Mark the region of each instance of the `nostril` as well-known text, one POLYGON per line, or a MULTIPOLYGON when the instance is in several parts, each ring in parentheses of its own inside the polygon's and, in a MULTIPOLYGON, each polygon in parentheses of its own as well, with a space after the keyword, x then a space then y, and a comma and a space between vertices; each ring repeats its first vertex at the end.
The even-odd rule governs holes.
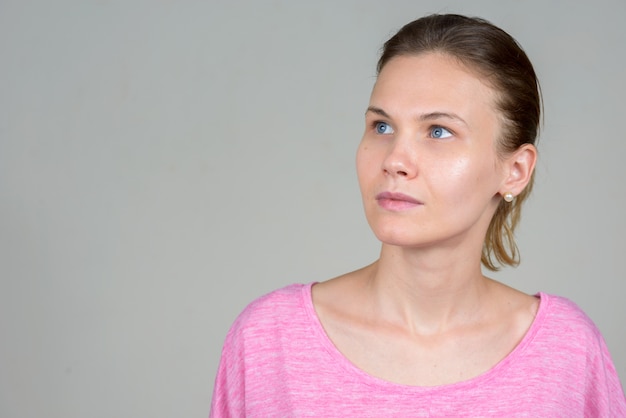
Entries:
POLYGON ((408 172, 403 170, 393 170, 383 169, 384 174, 387 175, 394 175, 394 173, 398 176, 406 177, 408 176, 408 172))

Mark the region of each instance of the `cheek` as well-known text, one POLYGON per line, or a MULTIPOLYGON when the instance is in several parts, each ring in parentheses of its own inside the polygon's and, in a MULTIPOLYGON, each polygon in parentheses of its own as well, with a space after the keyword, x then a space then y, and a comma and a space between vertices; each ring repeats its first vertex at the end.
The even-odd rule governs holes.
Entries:
POLYGON ((439 164, 436 175, 431 178, 433 188, 444 192, 452 202, 459 205, 471 198, 481 195, 480 189, 492 183, 489 178, 492 171, 484 164, 469 157, 460 157, 450 161, 444 165, 439 164))
POLYGON ((363 187, 363 183, 367 178, 371 177, 373 172, 374 164, 372 153, 368 146, 364 144, 360 144, 357 150, 356 157, 356 162, 357 176, 361 187, 363 187))
MULTIPOLYGON (((471 159, 461 154, 460 156, 444 158, 437 158, 429 164, 430 173, 434 174, 434 176, 428 175, 442 185, 448 184, 451 186, 460 182, 466 182, 469 176, 475 176, 476 174, 474 164, 471 159)), ((429 173, 422 173, 425 175, 429 173)))
POLYGON ((469 174, 477 174, 472 172, 472 161, 468 158, 459 158, 450 163, 448 169, 449 175, 451 180, 462 181, 468 179, 469 174))

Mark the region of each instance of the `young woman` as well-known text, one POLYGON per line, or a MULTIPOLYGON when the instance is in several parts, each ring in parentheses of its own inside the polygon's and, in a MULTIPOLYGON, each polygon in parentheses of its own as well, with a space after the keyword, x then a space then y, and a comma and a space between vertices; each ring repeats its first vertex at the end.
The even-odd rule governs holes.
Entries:
POLYGON ((499 264, 517 265, 518 259, 513 234, 522 204, 531 189, 537 153, 534 145, 540 121, 541 100, 535 72, 525 53, 509 35, 484 20, 456 15, 432 15, 409 23, 386 43, 378 65, 378 75, 365 116, 367 126, 357 153, 357 170, 366 216, 382 247, 379 259, 371 265, 326 282, 286 287, 254 301, 238 318, 227 336, 215 386, 211 416, 269 416, 370 417, 454 416, 613 417, 626 416, 624 393, 603 339, 591 320, 571 301, 546 294, 528 295, 483 276, 480 263, 494 271, 499 264))

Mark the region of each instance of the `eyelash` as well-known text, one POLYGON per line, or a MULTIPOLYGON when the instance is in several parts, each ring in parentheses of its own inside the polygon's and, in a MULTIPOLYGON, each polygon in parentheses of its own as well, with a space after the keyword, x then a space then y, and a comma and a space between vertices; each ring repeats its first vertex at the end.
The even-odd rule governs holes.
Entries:
POLYGON ((451 136, 455 135, 453 131, 443 126, 439 125, 434 125, 430 127, 429 128, 429 137, 435 139, 445 139, 450 136, 451 136), (433 136, 433 132, 438 129, 448 132, 449 134, 450 135, 443 137, 437 137, 433 136))
POLYGON ((374 121, 372 124, 372 130, 377 134, 381 135, 385 135, 388 133, 383 133, 378 131, 379 125, 383 124, 390 128, 393 132, 393 129, 389 123, 382 121, 374 121))
MULTIPOLYGON (((428 137, 434 139, 445 139, 449 137, 454 135, 454 132, 450 129, 440 125, 433 125, 428 128, 428 137), (436 130, 441 130, 446 131, 449 135, 441 137, 434 136, 433 133, 436 130)), ((390 128, 393 132, 391 125, 386 122, 377 120, 372 122, 371 126, 373 131, 377 134, 382 135, 386 135, 389 133, 379 132, 378 130, 380 125, 383 124, 390 128)))

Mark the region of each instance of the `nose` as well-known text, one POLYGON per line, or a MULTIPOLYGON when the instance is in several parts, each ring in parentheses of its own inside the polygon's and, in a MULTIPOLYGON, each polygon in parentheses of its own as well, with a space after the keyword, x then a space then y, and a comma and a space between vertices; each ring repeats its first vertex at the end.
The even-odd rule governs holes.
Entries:
POLYGON ((397 177, 411 178, 416 176, 417 172, 415 160, 415 152, 410 145, 410 141, 397 136, 394 140, 389 143, 389 150, 383 162, 382 168, 386 176, 387 175, 397 177))

